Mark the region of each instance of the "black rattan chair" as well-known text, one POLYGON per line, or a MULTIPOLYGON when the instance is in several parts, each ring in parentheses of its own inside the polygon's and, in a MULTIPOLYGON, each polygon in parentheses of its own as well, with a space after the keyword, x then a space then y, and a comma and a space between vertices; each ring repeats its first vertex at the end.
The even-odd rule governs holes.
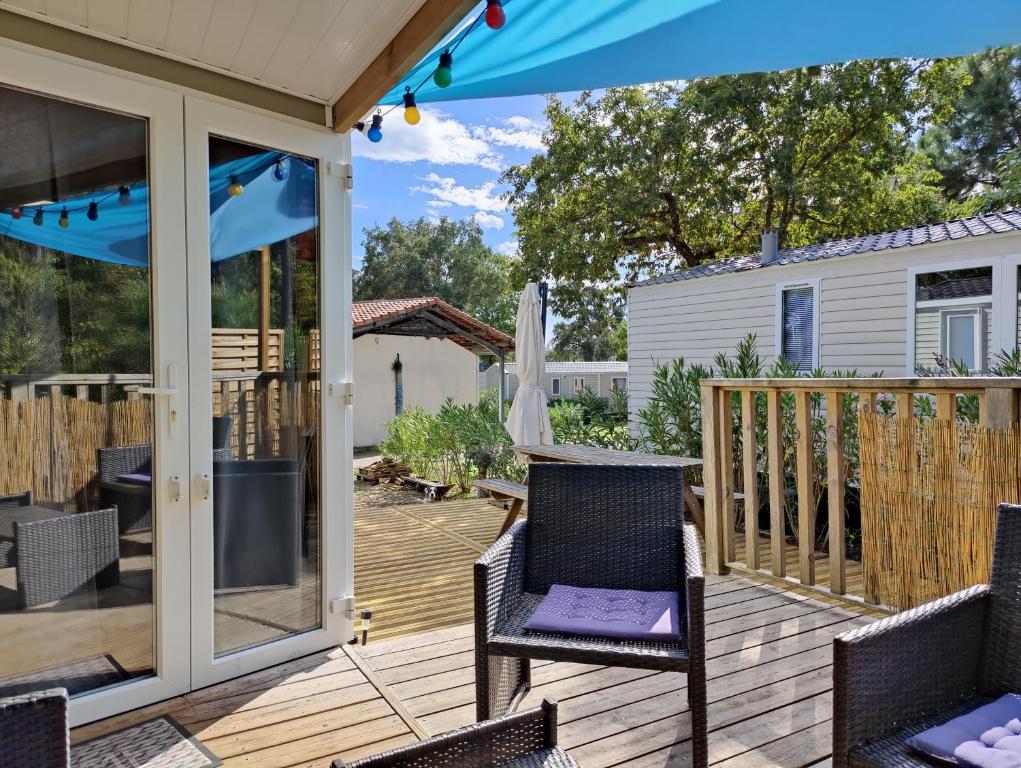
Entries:
POLYGON ((1007 692, 1021 692, 1021 506, 1000 505, 990 585, 978 585, 839 636, 834 641, 834 702, 833 765, 837 768, 848 766, 930 766, 934 764, 904 746, 905 738, 964 713, 1007 692))
POLYGON ((16 696, 0 698, 0 764, 6 768, 67 768, 70 764, 68 697, 66 689, 52 689, 16 696))
POLYGON ((476 724, 420 742, 348 763, 338 759, 333 762, 333 768, 580 768, 579 764, 557 746, 557 703, 547 698, 539 708, 476 724))
POLYGON ((477 717, 481 721, 514 708, 530 687, 530 658, 688 673, 688 699, 692 715, 694 765, 707 765, 706 678, 704 636, 704 581, 699 543, 694 527, 683 525, 683 474, 681 468, 666 466, 581 465, 532 463, 528 479, 529 516, 502 536, 475 564, 476 686, 477 717), (682 639, 674 643, 620 640, 527 632, 522 628, 553 583, 582 587, 677 591, 686 622, 682 620, 682 639))

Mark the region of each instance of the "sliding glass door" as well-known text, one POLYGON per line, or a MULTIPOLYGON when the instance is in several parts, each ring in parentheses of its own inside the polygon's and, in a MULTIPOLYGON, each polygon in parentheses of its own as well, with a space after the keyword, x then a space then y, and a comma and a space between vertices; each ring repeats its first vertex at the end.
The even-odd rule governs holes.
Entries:
POLYGON ((347 290, 339 231, 347 194, 337 169, 345 151, 343 140, 331 134, 283 124, 196 99, 187 102, 191 221, 189 251, 191 326, 192 457, 203 488, 193 507, 193 680, 198 685, 233 676, 300 653, 344 641, 351 630, 343 596, 350 593, 349 469, 344 459, 347 409, 341 399, 330 396, 330 383, 346 379, 349 327, 327 312, 326 290, 347 290))

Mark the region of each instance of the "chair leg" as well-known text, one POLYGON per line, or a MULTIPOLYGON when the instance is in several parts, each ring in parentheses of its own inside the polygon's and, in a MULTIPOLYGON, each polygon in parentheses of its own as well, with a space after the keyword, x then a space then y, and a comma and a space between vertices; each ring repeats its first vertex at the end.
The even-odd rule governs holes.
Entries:
POLYGON ((708 762, 707 705, 707 694, 705 669, 700 665, 688 670, 688 699, 692 723, 692 742, 693 764, 696 768, 707 768, 708 762))
POLYGON ((477 721, 481 722, 513 711, 529 691, 531 684, 529 659, 508 657, 476 653, 476 707, 477 721))

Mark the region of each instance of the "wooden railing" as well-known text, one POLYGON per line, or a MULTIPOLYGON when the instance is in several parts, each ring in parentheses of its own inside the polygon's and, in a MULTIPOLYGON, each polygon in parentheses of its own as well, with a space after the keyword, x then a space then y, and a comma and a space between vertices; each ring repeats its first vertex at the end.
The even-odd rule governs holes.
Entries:
MULTIPOLYGON (((935 566, 940 575, 894 572, 913 569, 894 557, 869 562, 870 553, 914 545, 925 550, 921 558, 948 557, 945 530, 969 531, 980 538, 971 551, 950 554, 962 558, 978 558, 991 548, 991 523, 996 501, 1016 501, 1021 489, 1018 467, 1019 378, 830 378, 705 380, 701 386, 705 499, 706 569, 715 574, 741 569, 832 593, 874 605, 919 602, 917 596, 950 589, 952 568, 935 566), (862 563, 845 558, 847 489, 856 491, 861 504, 862 563), (927 517, 906 530, 897 515, 913 515, 915 507, 925 507, 927 517), (768 511, 768 529, 760 531, 759 514, 763 500, 768 511), (969 514, 979 514, 983 522, 938 519, 969 514), (818 584, 817 565, 828 565, 827 585, 818 584), (829 526, 826 541, 817 539, 818 522, 829 526), (737 516, 737 492, 743 493, 743 520, 737 516), (850 564, 854 566, 856 590, 849 589, 850 564), (925 542, 899 542, 897 536, 923 538, 925 542), (860 472, 861 457, 868 458, 868 472, 860 472), (955 502, 955 484, 966 485, 955 502), (938 546, 926 538, 943 536, 938 546)), ((983 572, 980 564, 959 579, 972 579, 983 572)))

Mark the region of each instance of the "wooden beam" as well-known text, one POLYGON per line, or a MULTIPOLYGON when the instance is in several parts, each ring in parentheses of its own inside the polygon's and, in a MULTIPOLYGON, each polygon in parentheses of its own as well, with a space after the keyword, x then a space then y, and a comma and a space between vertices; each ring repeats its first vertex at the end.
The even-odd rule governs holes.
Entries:
POLYGON ((258 320, 258 366, 261 371, 266 371, 270 369, 269 346, 270 314, 271 254, 269 245, 264 245, 260 250, 260 282, 258 320))
POLYGON ((785 523, 784 509, 785 487, 785 475, 783 461, 783 436, 782 407, 780 391, 767 391, 767 425, 766 429, 768 485, 769 491, 771 567, 773 576, 781 578, 786 576, 785 523))
POLYGON ((419 9, 376 58, 347 89, 333 106, 334 131, 345 132, 374 107, 378 101, 448 33, 474 8, 478 0, 426 0, 419 9))

